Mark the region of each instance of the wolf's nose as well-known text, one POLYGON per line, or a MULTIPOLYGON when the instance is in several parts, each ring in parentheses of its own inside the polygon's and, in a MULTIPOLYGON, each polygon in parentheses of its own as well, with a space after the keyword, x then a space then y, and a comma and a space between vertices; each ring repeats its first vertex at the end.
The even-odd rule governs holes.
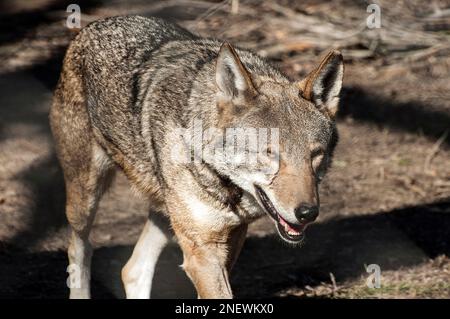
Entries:
POLYGON ((307 204, 303 204, 296 208, 294 212, 297 219, 301 222, 311 222, 315 221, 318 216, 319 212, 318 206, 314 205, 307 204))

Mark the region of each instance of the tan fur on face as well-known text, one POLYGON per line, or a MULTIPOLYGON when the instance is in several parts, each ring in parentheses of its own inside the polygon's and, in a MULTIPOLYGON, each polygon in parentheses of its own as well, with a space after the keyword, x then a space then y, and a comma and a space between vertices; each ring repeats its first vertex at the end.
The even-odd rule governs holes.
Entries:
POLYGON ((282 161, 280 169, 271 186, 278 203, 283 206, 287 210, 293 210, 301 204, 305 203, 308 204, 317 205, 318 203, 317 188, 314 176, 311 168, 309 164, 305 162, 300 169, 287 164, 282 161))

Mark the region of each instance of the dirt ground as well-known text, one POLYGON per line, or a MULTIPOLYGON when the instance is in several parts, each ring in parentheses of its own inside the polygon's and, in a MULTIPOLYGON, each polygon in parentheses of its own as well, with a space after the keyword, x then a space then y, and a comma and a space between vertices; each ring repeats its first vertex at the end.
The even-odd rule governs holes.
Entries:
MULTIPOLYGON (((237 298, 283 297, 372 298, 450 298, 450 81, 450 33, 448 13, 450 3, 445 1, 400 1, 395 5, 379 0, 386 25, 380 29, 380 37, 373 40, 371 31, 363 31, 331 43, 312 36, 321 29, 304 29, 295 16, 304 17, 310 27, 316 20, 323 26, 333 22, 336 29, 355 30, 366 19, 368 2, 347 0, 337 1, 241 1, 237 14, 231 14, 229 1, 82 1, 82 24, 104 17, 121 14, 156 15, 170 19, 202 35, 222 38, 257 51, 282 69, 294 79, 300 79, 328 48, 337 47, 342 50, 347 65, 338 124, 340 136, 333 167, 321 187, 321 216, 308 230, 305 246, 294 250, 280 241, 271 222, 266 217, 251 225, 247 240, 231 279, 237 298), (368 288, 366 265, 379 264, 381 271, 381 288, 368 288), (388 41, 397 30, 405 33, 392 43, 388 41), (417 32, 417 39, 407 43, 410 32, 417 32), (437 42, 425 44, 424 36, 437 42), (302 35, 309 40, 302 43, 302 35)), ((55 158, 47 117, 53 90, 57 80, 65 48, 76 32, 65 27, 66 8, 71 1, 29 1, 15 0, 0 10, 0 298, 67 298, 66 252, 68 228, 64 213, 64 188, 61 171, 55 158)), ((113 187, 102 200, 92 234, 95 249, 92 276, 94 298, 124 298, 124 293, 120 281, 120 270, 129 256, 146 218, 147 203, 130 192, 125 178, 119 174, 113 187)), ((181 251, 174 243, 164 251, 157 268, 152 294, 154 298, 195 297, 193 287, 178 266, 182 261, 181 251)))

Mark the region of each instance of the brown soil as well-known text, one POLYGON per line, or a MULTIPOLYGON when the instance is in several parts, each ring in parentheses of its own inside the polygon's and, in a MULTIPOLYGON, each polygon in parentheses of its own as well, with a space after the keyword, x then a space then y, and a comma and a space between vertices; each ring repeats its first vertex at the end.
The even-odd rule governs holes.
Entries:
MULTIPOLYGON (((428 55, 418 61, 394 58, 395 54, 378 52, 369 57, 359 58, 352 55, 349 48, 346 60, 346 78, 338 124, 340 139, 333 166, 321 189, 322 207, 320 220, 308 229, 306 245, 297 249, 289 248, 279 240, 270 221, 264 218, 254 223, 232 277, 235 294, 239 297, 426 298, 450 298, 450 138, 444 134, 450 130, 449 80, 450 58, 446 55, 428 55), (368 288, 365 283, 369 275, 364 269, 369 263, 381 266, 382 283, 379 289, 368 288)), ((64 189, 61 172, 55 158, 47 118, 53 88, 57 80, 65 47, 74 33, 64 27, 65 9, 70 1, 41 1, 36 2, 12 1, 7 10, 0 10, 0 141, 0 298, 65 298, 69 295, 65 284, 67 223, 64 214, 64 189)), ((264 17, 275 15, 268 4, 242 0, 239 14, 231 15, 227 6, 209 10, 215 3, 180 1, 127 1, 106 5, 87 0, 81 7, 84 21, 120 14, 135 13, 171 18, 203 35, 220 37, 258 50, 258 43, 288 34, 288 27, 267 33, 268 26, 254 27, 264 17)), ((119 271, 128 258, 145 221, 147 204, 129 191, 126 179, 119 175, 113 188, 102 201, 92 234, 95 250, 93 264, 93 297, 98 298, 120 298, 124 296, 119 271)), ((179 249, 174 243, 165 250, 158 265, 152 297, 195 297, 192 285, 178 266, 183 261, 179 249)), ((354 10, 362 10, 361 20, 366 18, 365 5, 355 1, 337 1, 332 7, 325 1, 298 2, 285 0, 277 4, 330 21, 340 17, 344 19, 354 10)), ((307 72, 323 50, 299 45, 297 49, 285 51, 269 58, 296 80, 307 72)), ((415 20, 434 9, 426 4, 413 0, 407 8, 415 20)), ((399 9, 381 0, 388 19, 399 9)), ((399 22, 412 20, 411 15, 397 17, 399 22)), ((437 2, 444 9, 446 3, 437 2)), ((448 29, 443 34, 448 40, 448 29)))

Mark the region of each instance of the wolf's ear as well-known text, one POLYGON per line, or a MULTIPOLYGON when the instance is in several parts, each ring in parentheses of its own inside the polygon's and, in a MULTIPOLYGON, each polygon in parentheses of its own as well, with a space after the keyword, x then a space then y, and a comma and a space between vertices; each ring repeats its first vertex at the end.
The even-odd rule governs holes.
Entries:
POLYGON ((333 120, 338 110, 339 98, 343 79, 344 67, 342 54, 338 51, 332 51, 327 54, 318 67, 314 70, 303 80, 299 84, 300 94, 306 99, 314 103, 318 109, 328 115, 333 120))
POLYGON ((235 50, 229 43, 225 42, 221 47, 216 62, 216 69, 215 78, 220 97, 226 100, 231 100, 235 98, 251 96, 256 93, 250 74, 240 60, 235 50))

